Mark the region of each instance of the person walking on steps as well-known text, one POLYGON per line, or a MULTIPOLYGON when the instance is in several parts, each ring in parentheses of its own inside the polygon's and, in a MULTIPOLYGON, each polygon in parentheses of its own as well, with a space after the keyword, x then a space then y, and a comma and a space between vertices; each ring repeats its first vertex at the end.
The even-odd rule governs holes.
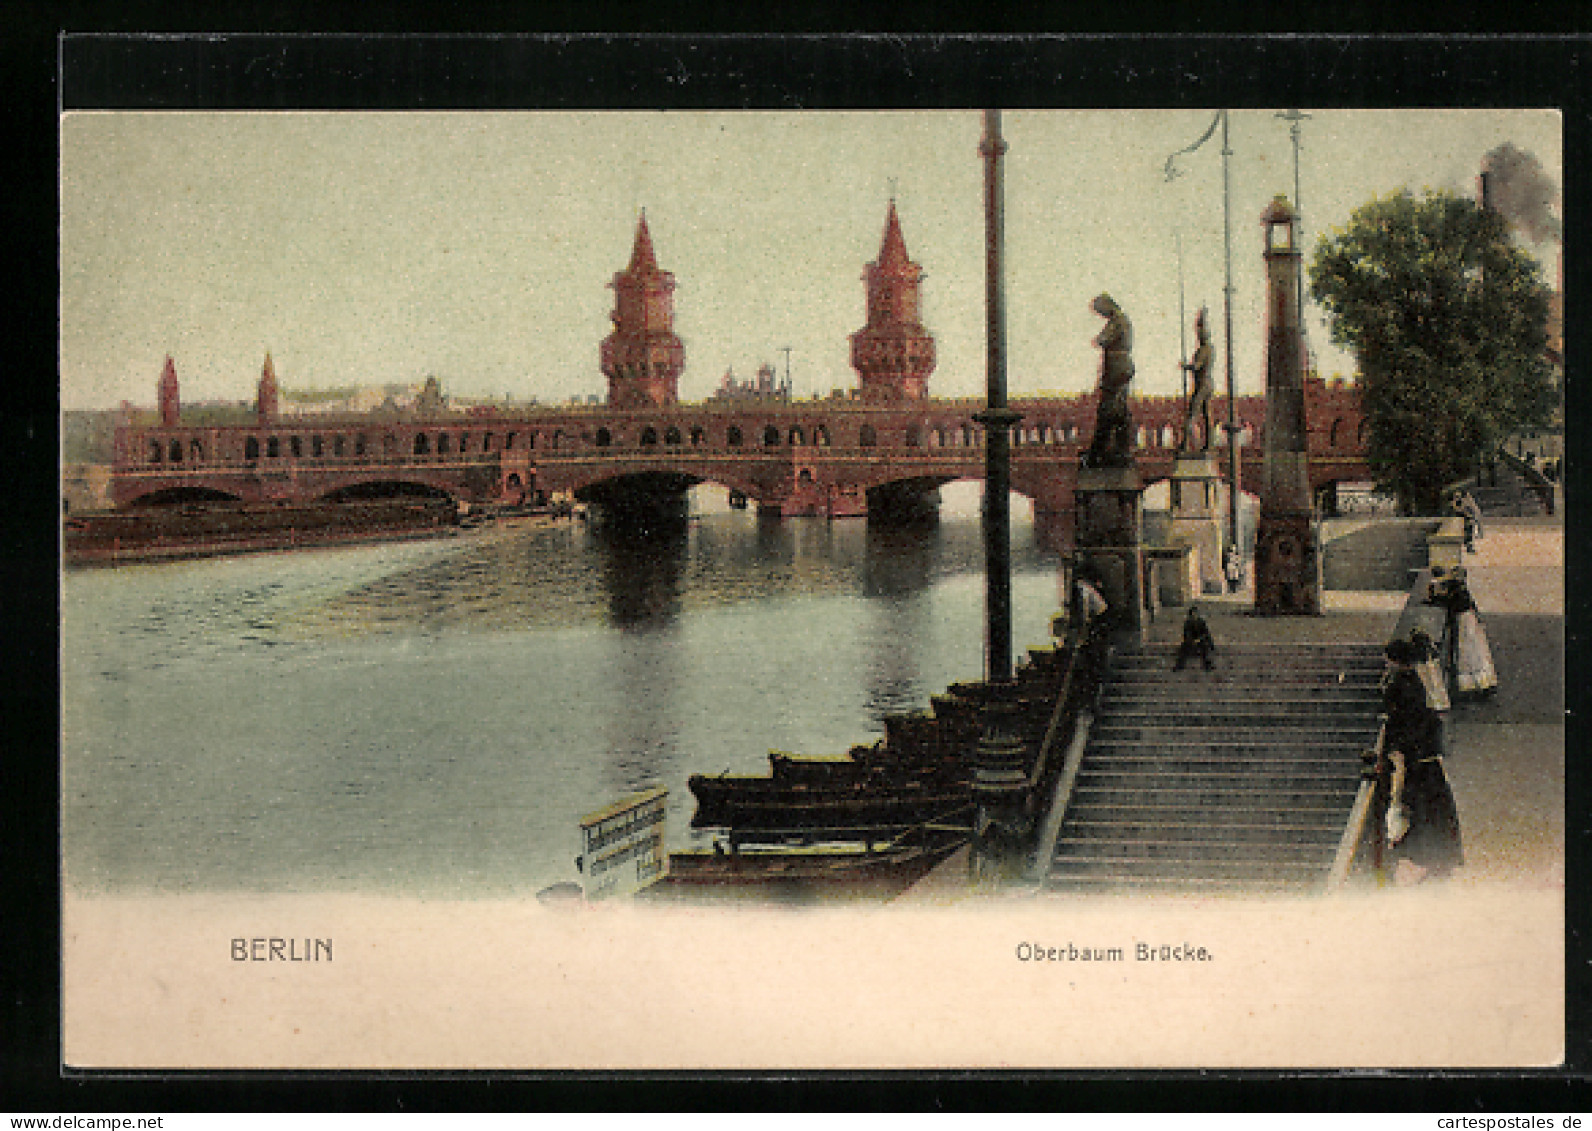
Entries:
POLYGON ((1212 656, 1215 647, 1213 637, 1207 624, 1199 612, 1197 606, 1190 606, 1183 625, 1182 640, 1178 650, 1174 670, 1181 670, 1186 662, 1197 655, 1201 660, 1205 670, 1213 670, 1212 656))

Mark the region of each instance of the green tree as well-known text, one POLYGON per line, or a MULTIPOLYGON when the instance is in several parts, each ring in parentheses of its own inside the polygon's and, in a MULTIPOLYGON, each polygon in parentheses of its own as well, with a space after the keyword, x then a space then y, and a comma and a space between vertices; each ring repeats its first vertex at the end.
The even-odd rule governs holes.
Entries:
POLYGON ((1328 313, 1333 341, 1357 355, 1368 430, 1368 460, 1380 490, 1397 495, 1404 513, 1438 513, 1444 488, 1472 472, 1481 453, 1517 429, 1545 422, 1555 396, 1545 355, 1550 294, 1538 263, 1513 242, 1505 219, 1453 193, 1430 192, 1418 199, 1406 191, 1374 200, 1357 210, 1345 228, 1319 240, 1309 269, 1312 294, 1328 313))

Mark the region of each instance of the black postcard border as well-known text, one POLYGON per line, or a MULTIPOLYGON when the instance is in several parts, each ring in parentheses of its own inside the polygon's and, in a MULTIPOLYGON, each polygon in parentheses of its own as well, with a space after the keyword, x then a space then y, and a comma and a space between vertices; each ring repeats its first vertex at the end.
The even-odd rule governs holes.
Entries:
MULTIPOLYGON (((58 433, 57 112, 72 109, 836 108, 1418 106, 1558 107, 1565 112, 1564 215, 1590 216, 1587 170, 1592 136, 1592 39, 1583 34, 1228 35, 683 35, 608 32, 517 36, 248 32, 200 35, 200 17, 155 22, 60 17, 53 11, 4 47, 2 83, 13 111, 12 186, 0 197, 17 244, 11 302, 23 328, 0 430, 11 495, 5 528, 9 741, 0 762, 6 809, 0 827, 5 899, 0 925, 6 956, 0 967, 0 1109, 64 1111, 812 1109, 1358 1110, 1567 1111, 1585 1106, 1592 1061, 1592 980, 1588 967, 1589 785, 1575 752, 1586 749, 1586 686, 1567 680, 1567 1065, 1549 1071, 1456 1072, 610 1073, 68 1073, 60 1070, 58 832, 58 433)), ((1581 508, 1587 470, 1573 449, 1567 466, 1566 663, 1572 673, 1585 671, 1587 583, 1581 508)), ((1567 222, 1567 358, 1592 356, 1587 226, 1567 222)), ((1589 420, 1587 393, 1566 381, 1571 430, 1589 420)))

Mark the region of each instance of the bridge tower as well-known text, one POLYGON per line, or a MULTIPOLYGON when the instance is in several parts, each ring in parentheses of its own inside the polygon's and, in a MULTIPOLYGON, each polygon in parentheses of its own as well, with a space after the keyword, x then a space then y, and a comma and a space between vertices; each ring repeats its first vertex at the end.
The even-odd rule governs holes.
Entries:
POLYGON ((179 385, 172 357, 167 354, 157 388, 159 410, 162 427, 176 427, 180 421, 180 396, 179 385))
POLYGON ((272 359, 269 352, 267 352, 257 390, 256 411, 259 422, 264 425, 276 419, 279 411, 278 390, 272 359))
POLYGON ((684 366, 683 341, 673 331, 672 293, 675 285, 673 273, 659 269, 643 210, 638 225, 628 269, 615 274, 610 285, 615 292, 615 307, 611 315, 614 330, 600 345, 600 366, 609 383, 608 404, 617 408, 655 407, 677 403, 677 383, 684 366))
POLYGON ((879 258, 867 265, 863 277, 867 286, 867 325, 851 336, 852 363, 861 380, 861 396, 866 403, 924 399, 927 395, 927 381, 936 364, 935 340, 921 323, 920 304, 921 267, 911 260, 906 249, 895 204, 891 198, 879 258))

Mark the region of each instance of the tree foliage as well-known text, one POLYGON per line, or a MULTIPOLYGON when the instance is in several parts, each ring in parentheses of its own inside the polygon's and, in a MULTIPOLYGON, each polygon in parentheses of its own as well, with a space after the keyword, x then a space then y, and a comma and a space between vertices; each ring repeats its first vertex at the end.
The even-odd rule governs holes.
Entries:
POLYGON ((1515 430, 1544 422, 1555 398, 1545 354, 1550 293, 1537 262, 1512 242, 1506 220, 1453 193, 1429 193, 1418 199, 1407 191, 1372 201, 1356 211, 1345 228, 1319 240, 1309 270, 1312 294, 1328 313, 1333 341, 1357 355, 1368 430, 1368 459, 1380 489, 1398 496, 1406 513, 1437 513, 1443 489, 1473 471, 1479 454, 1515 430))

